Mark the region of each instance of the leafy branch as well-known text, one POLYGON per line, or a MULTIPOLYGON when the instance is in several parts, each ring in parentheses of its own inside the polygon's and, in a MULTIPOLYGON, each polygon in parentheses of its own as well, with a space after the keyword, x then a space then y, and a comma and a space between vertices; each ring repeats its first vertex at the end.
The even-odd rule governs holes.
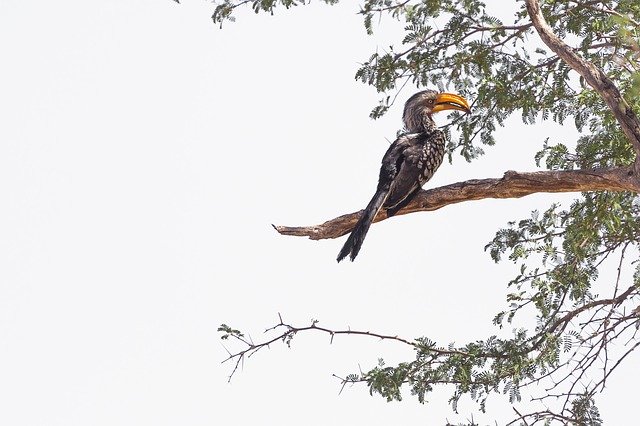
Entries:
MULTIPOLYGON (((527 337, 523 330, 514 330, 514 338, 500 339, 494 336, 460 346, 440 346, 426 337, 410 340, 394 335, 348 329, 332 329, 319 326, 317 320, 312 320, 309 326, 296 326, 285 322, 280 314, 278 323, 265 330, 266 334, 274 334, 257 343, 240 332, 224 324, 219 328, 223 339, 232 339, 240 343, 241 349, 231 352, 223 362, 234 363, 229 381, 247 358, 277 342, 281 342, 289 347, 297 333, 320 332, 330 336, 330 344, 336 335, 358 335, 383 340, 390 340, 412 348, 416 353, 415 360, 388 367, 381 358, 378 365, 368 371, 336 377, 341 380, 342 385, 362 383, 367 385, 371 393, 377 393, 389 400, 402 400, 401 386, 407 384, 422 403, 435 386, 454 385, 456 389, 451 399, 454 409, 462 394, 469 394, 480 403, 483 410, 490 393, 508 393, 513 404, 519 401, 522 389, 532 386, 537 387, 546 380, 551 383, 536 400, 555 398, 553 391, 566 383, 567 390, 559 394, 567 398, 558 413, 548 410, 521 415, 518 411, 518 418, 535 422, 552 419, 568 418, 575 422, 588 414, 594 415, 590 402, 597 391, 603 389, 605 381, 627 356, 640 346, 640 342, 635 343, 619 356, 611 353, 608 345, 624 335, 630 340, 635 339, 640 323, 640 308, 625 312, 625 307, 640 299, 640 290, 637 281, 623 292, 610 298, 594 300, 580 304, 560 315, 556 312, 554 321, 550 321, 533 336, 527 337), (585 371, 595 368, 596 362, 602 361, 602 380, 583 383, 582 379, 585 371), (572 363, 580 364, 582 374, 573 375, 572 363), (566 331, 580 317, 586 318, 578 323, 578 328, 566 331), (561 360, 561 353, 569 354, 561 360), (591 408, 580 411, 581 406, 591 408)), ((625 253, 622 249, 619 264, 621 270, 625 253)), ((618 273, 614 294, 617 290, 620 278, 618 273)))

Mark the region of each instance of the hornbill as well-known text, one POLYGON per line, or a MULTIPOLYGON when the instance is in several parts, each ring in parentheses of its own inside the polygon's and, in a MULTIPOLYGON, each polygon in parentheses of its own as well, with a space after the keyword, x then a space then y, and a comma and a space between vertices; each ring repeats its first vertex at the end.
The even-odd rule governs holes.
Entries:
POLYGON ((430 179, 441 164, 445 153, 445 135, 436 125, 432 118, 432 114, 446 110, 459 110, 469 113, 470 109, 468 102, 459 95, 447 93, 439 93, 433 90, 426 90, 417 93, 410 97, 405 104, 403 115, 405 131, 390 145, 383 158, 376 192, 364 211, 342 248, 337 258, 338 263, 347 256, 353 261, 357 255, 372 222, 381 208, 385 209, 388 216, 392 216, 409 202, 426 182, 430 179))

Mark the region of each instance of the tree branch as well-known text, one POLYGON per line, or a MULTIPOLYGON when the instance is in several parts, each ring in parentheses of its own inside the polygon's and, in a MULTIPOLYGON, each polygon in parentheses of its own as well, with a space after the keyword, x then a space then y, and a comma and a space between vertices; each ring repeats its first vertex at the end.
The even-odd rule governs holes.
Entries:
MULTIPOLYGON (((252 339, 246 337, 237 330, 234 330, 224 324, 219 327, 217 331, 225 333, 222 337, 224 339, 232 338, 240 342, 245 346, 244 349, 232 353, 227 349, 228 357, 221 362, 223 363, 235 360, 234 366, 228 379, 230 381, 244 361, 248 357, 278 341, 282 341, 288 346, 298 332, 317 331, 330 335, 330 342, 333 343, 333 340, 336 335, 357 335, 376 338, 382 340, 389 340, 401 343, 416 348, 420 348, 420 345, 415 341, 410 341, 395 335, 387 335, 374 332, 348 329, 344 330, 335 330, 318 326, 318 321, 313 319, 309 326, 297 327, 284 322, 281 314, 279 312, 279 322, 275 325, 265 330, 266 333, 276 330, 283 330, 281 333, 271 338, 259 343, 254 343, 252 339)), ((470 356, 467 353, 452 349, 441 349, 433 347, 432 348, 424 349, 438 356, 470 356)))
POLYGON ((636 158, 634 169, 635 175, 640 176, 640 121, 613 82, 601 69, 581 57, 555 34, 543 16, 539 5, 538 0, 525 0, 528 13, 536 30, 543 42, 569 66, 583 77, 588 84, 603 98, 611 110, 626 136, 632 145, 636 153, 636 158))
MULTIPOLYGON (((400 215, 422 211, 433 211, 449 205, 466 201, 490 198, 517 198, 536 193, 586 192, 591 191, 630 191, 640 193, 640 179, 633 175, 631 166, 622 168, 558 171, 547 171, 523 173, 508 170, 502 178, 476 179, 456 183, 428 190, 421 190, 411 202, 396 214, 400 215)), ((314 240, 337 238, 350 232, 362 213, 361 211, 343 215, 318 225, 297 227, 283 226, 273 226, 281 235, 304 236, 314 240)), ((373 222, 377 222, 389 218, 382 209, 373 222)))

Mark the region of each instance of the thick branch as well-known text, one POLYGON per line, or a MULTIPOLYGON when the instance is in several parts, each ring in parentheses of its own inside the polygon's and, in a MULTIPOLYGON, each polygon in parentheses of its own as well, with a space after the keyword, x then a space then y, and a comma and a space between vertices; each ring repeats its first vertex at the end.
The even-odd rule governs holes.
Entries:
POLYGON ((525 0, 528 13, 537 32, 544 43, 568 65, 585 79, 587 83, 595 89, 608 105, 629 141, 633 146, 636 153, 636 159, 634 170, 636 175, 640 177, 640 121, 630 106, 624 99, 618 89, 613 82, 603 71, 593 64, 585 60, 559 38, 548 24, 541 12, 538 0, 525 0))
MULTIPOLYGON (((449 205, 466 201, 490 198, 517 198, 536 193, 584 192, 591 191, 630 191, 640 193, 640 180, 633 175, 630 167, 624 168, 560 171, 546 171, 526 173, 507 171, 502 178, 470 180, 428 190, 421 190, 409 204, 396 214, 400 215, 421 211, 433 211, 449 205)), ((340 216, 316 226, 293 227, 285 226, 273 226, 281 235, 306 236, 313 240, 337 238, 350 232, 363 211, 340 216)), ((386 213, 382 210, 373 222, 387 219, 386 213)))

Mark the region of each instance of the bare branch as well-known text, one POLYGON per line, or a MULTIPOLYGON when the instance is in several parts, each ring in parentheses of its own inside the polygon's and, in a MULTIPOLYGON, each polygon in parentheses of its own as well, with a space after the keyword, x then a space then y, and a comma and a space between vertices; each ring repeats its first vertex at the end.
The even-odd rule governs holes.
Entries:
MULTIPOLYGON (((242 350, 232 353, 225 347, 228 353, 228 357, 222 361, 223 363, 235 360, 234 366, 228 379, 230 381, 244 361, 248 357, 278 341, 281 341, 288 345, 298 332, 317 331, 329 334, 331 343, 335 335, 357 335, 376 338, 382 340, 389 340, 398 342, 416 348, 420 347, 417 342, 408 340, 395 335, 388 335, 372 332, 347 329, 345 330, 334 330, 318 326, 318 321, 313 320, 309 326, 299 327, 294 326, 283 321, 282 317, 279 313, 279 322, 275 325, 265 330, 265 333, 280 329, 284 329, 280 334, 258 343, 254 343, 252 340, 244 338, 241 334, 230 334, 229 336, 239 341, 245 346, 242 350)), ((448 355, 458 355, 469 356, 462 351, 433 348, 427 350, 439 356, 448 355)))
MULTIPOLYGON (((559 171, 546 171, 526 173, 507 171, 502 178, 468 180, 428 190, 421 190, 409 204, 396 214, 400 215, 422 211, 433 211, 449 205, 467 201, 491 198, 517 198, 536 193, 584 192, 589 191, 630 191, 640 193, 640 180, 633 175, 630 167, 623 168, 559 171)), ((361 211, 343 215, 318 225, 297 227, 283 226, 273 226, 281 235, 304 236, 314 240, 337 238, 350 232, 362 213, 361 211)), ((381 221, 388 218, 385 212, 381 211, 373 222, 381 221)))

